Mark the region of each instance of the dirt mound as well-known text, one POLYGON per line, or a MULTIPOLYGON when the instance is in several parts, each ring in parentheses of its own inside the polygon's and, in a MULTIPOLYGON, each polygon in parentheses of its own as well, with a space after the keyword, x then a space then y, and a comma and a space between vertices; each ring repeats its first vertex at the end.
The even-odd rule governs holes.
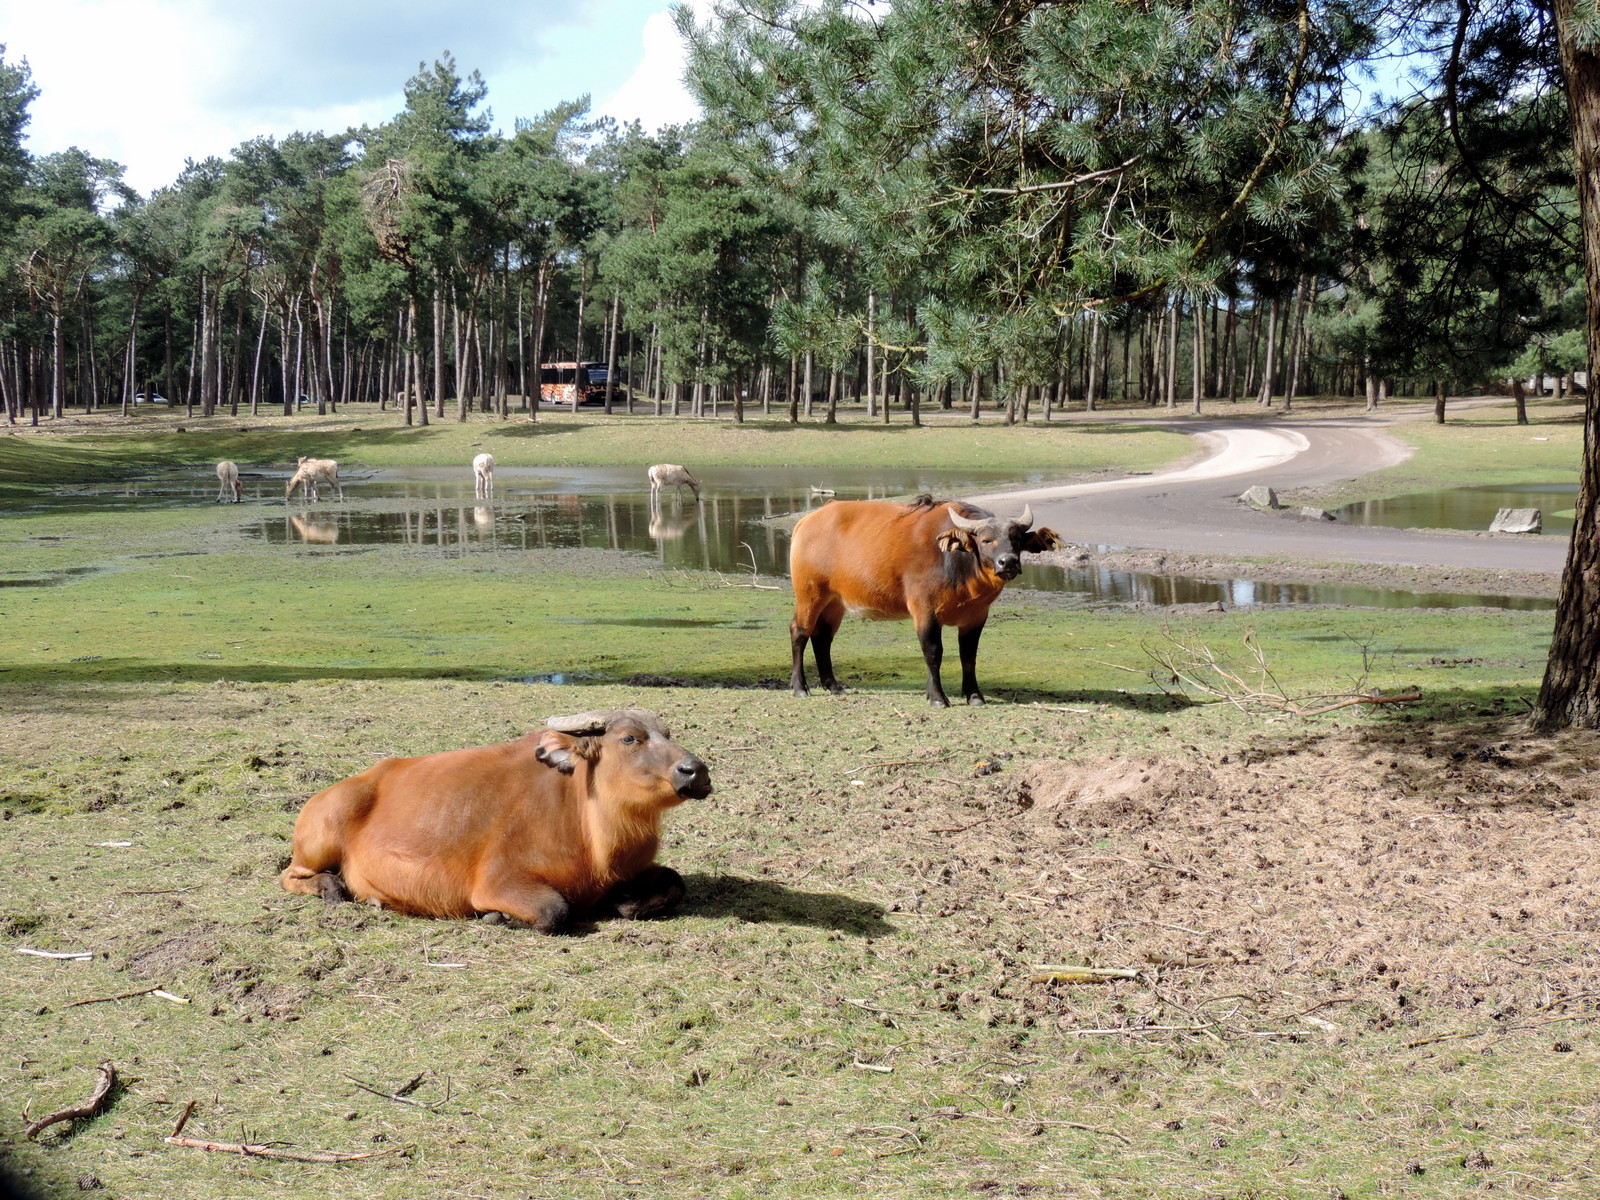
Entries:
MULTIPOLYGON (((962 812, 984 809, 983 820, 949 824, 948 855, 924 906, 942 915, 973 914, 975 936, 1022 962, 1086 962, 1161 972, 1163 993, 1185 1004, 1218 994, 1250 996, 1245 1009, 1283 992, 1305 997, 1303 1005, 1365 1001, 1374 1025, 1413 1024, 1418 1004, 1485 1012, 1497 1021, 1600 988, 1600 739, 1586 733, 1532 740, 1508 726, 1431 727, 1400 724, 1271 737, 1207 757, 1187 747, 1159 755, 1037 760, 967 790, 962 812)), ((1061 1012, 1072 991, 1013 977, 1003 992, 1035 1013, 1061 1012)))
POLYGON ((1138 758, 1116 757, 1074 762, 1047 760, 1030 763, 1012 785, 1019 795, 1027 795, 1035 820, 1045 820, 1059 828, 1142 828, 1158 821, 1171 804, 1186 802, 1206 793, 1213 787, 1210 773, 1203 768, 1154 756, 1138 758))

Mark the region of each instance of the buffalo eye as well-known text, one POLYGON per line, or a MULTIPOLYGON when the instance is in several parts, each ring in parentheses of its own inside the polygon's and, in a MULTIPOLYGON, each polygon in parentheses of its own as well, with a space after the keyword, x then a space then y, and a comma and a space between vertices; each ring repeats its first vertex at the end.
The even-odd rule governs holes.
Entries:
POLYGON ((620 740, 622 744, 636 744, 640 740, 635 736, 630 734, 628 735, 624 735, 620 740))

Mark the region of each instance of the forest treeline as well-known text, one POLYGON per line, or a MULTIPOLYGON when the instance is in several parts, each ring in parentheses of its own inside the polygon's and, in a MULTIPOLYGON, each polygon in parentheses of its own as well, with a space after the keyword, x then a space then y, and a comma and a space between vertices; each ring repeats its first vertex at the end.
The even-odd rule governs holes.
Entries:
POLYGON ((933 406, 1024 420, 1107 403, 1291 402, 1301 394, 1437 393, 1492 382, 1567 376, 1585 366, 1583 276, 1566 107, 1540 6, 1420 6, 1401 20, 1380 4, 1030 2, 854 4, 748 0, 703 26, 679 12, 704 121, 653 133, 588 118, 586 98, 491 133, 483 81, 445 55, 406 81, 404 109, 383 126, 252 139, 143 198, 122 183, 122 168, 81 149, 31 157, 21 141, 36 89, 24 58, 0 50, 0 396, 10 422, 160 399, 204 414, 378 402, 419 423, 475 411, 536 415, 540 362, 603 361, 651 411, 832 419, 847 397, 883 419, 933 406), (1373 106, 1360 67, 1390 54, 1433 74, 1402 103, 1373 106))

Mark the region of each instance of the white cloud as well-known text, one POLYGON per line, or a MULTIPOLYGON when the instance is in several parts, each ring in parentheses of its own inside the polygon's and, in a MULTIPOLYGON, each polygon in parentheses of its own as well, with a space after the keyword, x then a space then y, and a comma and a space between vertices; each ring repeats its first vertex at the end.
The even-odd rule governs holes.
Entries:
POLYGON ((489 87, 488 105, 501 129, 583 94, 607 98, 602 111, 622 119, 639 118, 651 127, 696 116, 680 81, 682 57, 664 0, 479 0, 469 8, 451 0, 280 0, 244 4, 231 0, 0 0, 0 31, 8 61, 28 60, 41 95, 32 105, 27 147, 38 155, 75 146, 126 165, 128 182, 144 194, 175 179, 187 158, 222 157, 248 138, 304 131, 338 132, 352 125, 382 123, 400 111, 403 83, 424 63, 451 52, 463 74, 479 69, 489 87))
MULTIPOLYGON (((639 120, 647 130, 698 120, 702 114, 699 106, 683 82, 686 58, 683 42, 678 36, 670 11, 652 13, 646 20, 643 29, 644 54, 633 74, 612 94, 596 106, 597 114, 615 117, 620 121, 639 120)), ((691 6, 702 21, 709 13, 711 0, 696 0, 691 6)))

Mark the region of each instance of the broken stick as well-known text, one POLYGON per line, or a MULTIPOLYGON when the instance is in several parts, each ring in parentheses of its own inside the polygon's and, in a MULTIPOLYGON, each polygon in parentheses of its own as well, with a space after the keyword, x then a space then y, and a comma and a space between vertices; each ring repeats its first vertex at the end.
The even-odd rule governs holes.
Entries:
POLYGON ((116 1074, 113 1064, 107 1061, 101 1063, 97 1069, 101 1076, 92 1094, 84 1104, 59 1110, 31 1123, 25 1131, 26 1139, 33 1140, 43 1130, 56 1123, 95 1116, 115 1082, 116 1074))
POLYGON ((169 1135, 164 1141, 169 1144, 249 1157, 264 1157, 311 1163, 330 1163, 347 1162, 378 1158, 407 1152, 408 1147, 398 1147, 375 1152, 351 1153, 327 1152, 300 1152, 285 1150, 268 1144, 224 1143, 169 1135))

